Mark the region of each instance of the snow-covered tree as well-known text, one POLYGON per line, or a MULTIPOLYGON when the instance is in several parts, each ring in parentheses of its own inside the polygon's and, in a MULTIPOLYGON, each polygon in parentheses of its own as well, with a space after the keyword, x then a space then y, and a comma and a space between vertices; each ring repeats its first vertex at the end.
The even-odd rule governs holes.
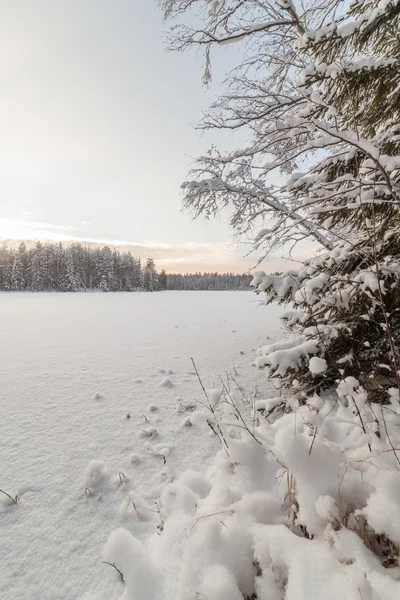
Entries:
POLYGON ((143 286, 146 291, 154 291, 158 289, 158 277, 153 258, 148 258, 146 262, 145 266, 143 270, 143 286))
POLYGON ((302 239, 313 239, 325 252, 281 278, 256 275, 255 286, 269 298, 295 302, 296 314, 292 312, 285 321, 296 336, 282 346, 264 348, 258 361, 290 387, 294 382, 305 396, 334 385, 343 378, 357 375, 373 399, 396 384, 400 389, 400 316, 397 308, 399 301, 400 224, 399 95, 399 3, 395 0, 364 0, 351 3, 347 13, 345 1, 322 7, 316 3, 222 0, 200 8, 200 1, 165 0, 163 4, 167 17, 178 17, 199 7, 196 20, 183 19, 173 33, 172 47, 179 49, 195 46, 205 47, 208 68, 211 48, 241 40, 246 46, 245 57, 228 79, 227 90, 213 105, 200 126, 207 129, 241 129, 248 133, 248 144, 225 153, 214 148, 197 162, 193 178, 184 184, 186 206, 207 218, 229 205, 233 215, 232 224, 242 232, 261 227, 255 236, 255 247, 264 254, 270 248, 290 249, 302 239), (320 357, 319 372, 315 364, 310 368, 310 356, 320 357))
POLYGON ((49 290, 72 291, 91 289, 105 289, 109 291, 133 291, 143 289, 143 277, 140 259, 133 257, 130 252, 121 253, 117 248, 112 250, 106 246, 102 248, 87 246, 75 242, 64 247, 61 243, 45 243, 37 242, 34 247, 27 248, 26 244, 22 242, 17 249, 4 246, 0 248, 0 290, 49 290))
POLYGON ((107 245, 101 250, 101 279, 102 283, 100 285, 101 289, 105 289, 104 286, 108 287, 106 291, 114 289, 114 265, 113 254, 111 250, 107 245))
POLYGON ((19 246, 13 262, 11 277, 11 289, 16 290, 24 290, 27 284, 27 266, 28 262, 26 245, 22 241, 19 246))
POLYGON ((159 289, 161 290, 165 290, 167 289, 168 281, 167 275, 165 270, 163 268, 160 273, 158 275, 158 279, 159 289))
POLYGON ((48 284, 48 265, 46 249, 42 243, 38 241, 35 246, 31 251, 30 269, 30 281, 31 289, 38 291, 48 289, 47 282, 48 284))
POLYGON ((166 288, 172 290, 251 290, 250 284, 252 280, 252 276, 246 274, 238 275, 230 273, 221 274, 215 273, 187 273, 185 274, 168 274, 166 288))
POLYGON ((14 260, 14 256, 8 247, 4 244, 0 248, 0 289, 7 291, 11 289, 11 283, 12 269, 14 260))
POLYGON ((134 257, 133 262, 132 283, 133 289, 143 289, 143 275, 142 264, 140 259, 135 259, 134 257))
POLYGON ((278 124, 279 136, 293 136, 304 141, 294 152, 308 154, 311 148, 323 148, 324 156, 305 172, 292 175, 286 186, 295 203, 306 206, 311 220, 319 227, 333 228, 334 248, 307 262, 304 267, 281 278, 256 275, 255 282, 258 290, 267 292, 268 297, 294 302, 295 313, 287 314, 286 322, 295 335, 287 344, 284 363, 279 360, 279 348, 265 348, 257 363, 266 365, 288 385, 296 383, 305 395, 331 387, 350 376, 355 377, 367 392, 370 400, 388 401, 389 390, 394 387, 400 388, 400 230, 400 163, 399 42, 400 10, 397 2, 363 2, 353 3, 347 15, 322 30, 309 31, 297 46, 315 60, 305 71, 298 87, 305 100, 294 124, 290 118, 278 124), (319 370, 313 371, 310 355, 321 357, 319 370))
POLYGON ((73 251, 72 248, 68 248, 65 253, 64 258, 64 271, 63 275, 62 288, 66 291, 70 291, 75 292, 79 290, 79 283, 74 263, 73 251))
POLYGON ((104 292, 106 292, 110 291, 108 285, 107 277, 103 274, 100 281, 99 288, 100 289, 104 292))
POLYGON ((294 168, 299 161, 298 148, 305 136, 270 130, 279 122, 292 118, 305 106, 307 99, 295 83, 299 75, 312 61, 307 53, 299 50, 294 44, 308 29, 323 23, 340 9, 340 1, 330 6, 310 0, 300 3, 288 1, 264 0, 225 0, 205 3, 201 0, 162 0, 166 18, 176 21, 170 37, 170 47, 175 50, 194 48, 204 49, 206 60, 206 76, 210 75, 212 56, 219 54, 219 48, 229 52, 229 44, 243 44, 243 52, 235 52, 235 58, 240 57, 236 67, 227 77, 225 90, 211 106, 198 127, 205 130, 241 132, 239 139, 246 139, 246 144, 225 152, 215 145, 197 160, 184 185, 184 206, 198 216, 210 218, 227 206, 231 215, 231 224, 238 232, 250 237, 264 256, 267 251, 310 238, 327 249, 332 248, 332 243, 325 229, 309 219, 301 204, 294 203, 292 197, 281 183, 282 178, 278 171, 286 173, 294 168))

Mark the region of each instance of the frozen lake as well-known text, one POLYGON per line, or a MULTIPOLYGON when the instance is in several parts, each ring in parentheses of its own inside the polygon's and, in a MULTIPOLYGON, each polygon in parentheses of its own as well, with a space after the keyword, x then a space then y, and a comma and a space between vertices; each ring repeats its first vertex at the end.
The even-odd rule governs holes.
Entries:
POLYGON ((128 517, 122 508, 126 503, 126 486, 119 486, 119 472, 126 474, 129 487, 151 501, 157 498, 166 467, 170 472, 202 467, 215 452, 216 442, 212 434, 182 426, 183 415, 177 413, 177 405, 201 398, 201 391, 190 360, 193 356, 207 388, 235 367, 240 383, 249 390, 256 385, 267 396, 269 385, 263 373, 250 366, 256 348, 280 335, 279 308, 262 307, 254 294, 246 292, 164 292, 160 293, 65 294, 51 293, 0 293, 0 412, 0 488, 20 495, 20 503, 10 506, 0 499, 0 597, 9 600, 100 598, 110 600, 121 595, 121 587, 112 568, 101 563, 101 550, 110 532, 121 525, 140 537, 146 532, 146 525, 128 517), (83 474, 89 462, 95 459, 103 459, 111 477, 100 498, 85 498, 83 474), (142 414, 160 433, 154 441, 171 449, 165 468, 161 457, 146 452, 142 414), (143 457, 139 464, 130 464, 132 452, 143 457), (166 377, 170 380, 171 387, 161 385, 166 377), (150 404, 157 404, 158 410, 149 412, 150 404))

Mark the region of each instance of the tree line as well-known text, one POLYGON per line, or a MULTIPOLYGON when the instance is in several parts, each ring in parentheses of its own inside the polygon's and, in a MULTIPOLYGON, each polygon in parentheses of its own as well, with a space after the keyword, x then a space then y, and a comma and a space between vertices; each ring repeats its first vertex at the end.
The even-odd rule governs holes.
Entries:
POLYGON ((131 292, 135 291, 180 290, 239 290, 250 289, 251 275, 207 273, 167 274, 165 270, 157 272, 154 260, 150 257, 142 264, 141 259, 132 256, 131 252, 123 252, 107 247, 93 247, 75 243, 65 246, 61 243, 45 243, 37 242, 31 249, 22 241, 16 249, 3 245, 0 249, 0 291, 43 291, 48 290, 72 292, 86 290, 121 291, 131 292))
POLYGON ((167 274, 167 289, 178 290, 251 290, 250 284, 252 280, 252 276, 245 274, 223 273, 225 274, 211 273, 189 273, 185 274, 167 274))

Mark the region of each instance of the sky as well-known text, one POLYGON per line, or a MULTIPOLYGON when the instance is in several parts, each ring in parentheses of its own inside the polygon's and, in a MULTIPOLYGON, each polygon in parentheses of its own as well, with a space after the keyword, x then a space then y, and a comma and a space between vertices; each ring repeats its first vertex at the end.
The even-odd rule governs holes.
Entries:
MULTIPOLYGON (((131 244, 145 255, 159 255, 165 268, 173 271, 197 269, 242 271, 255 265, 256 257, 242 259, 249 249, 236 243, 227 224, 217 219, 208 224, 181 211, 181 184, 192 160, 207 148, 210 140, 192 127, 219 89, 206 90, 201 82, 203 58, 194 52, 182 54, 166 52, 162 34, 165 28, 155 0, 21 0, 11 2, 1 1, 0 35, 0 239, 37 239, 103 241, 107 243, 131 244)), ((217 79, 231 66, 227 55, 216 65, 217 79)))

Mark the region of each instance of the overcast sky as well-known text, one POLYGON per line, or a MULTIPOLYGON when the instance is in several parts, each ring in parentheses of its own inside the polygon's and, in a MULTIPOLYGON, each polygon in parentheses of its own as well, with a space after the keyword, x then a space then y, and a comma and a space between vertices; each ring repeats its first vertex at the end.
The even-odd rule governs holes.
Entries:
MULTIPOLYGON (((229 228, 223 223, 192 222, 190 215, 181 213, 180 183, 184 180, 190 160, 206 148, 209 141, 192 128, 216 90, 206 91, 201 83, 203 58, 194 53, 178 54, 165 52, 162 39, 163 21, 154 0, 20 0, 1 3, 0 36, 0 238, 115 240, 154 247, 160 244, 181 256, 166 268, 182 264, 184 269, 217 261, 236 270, 256 260, 240 261, 245 248, 234 248, 229 228), (189 243, 191 251, 196 250, 197 263, 190 263, 189 243)), ((216 65, 218 76, 229 66, 227 57, 216 65)))

